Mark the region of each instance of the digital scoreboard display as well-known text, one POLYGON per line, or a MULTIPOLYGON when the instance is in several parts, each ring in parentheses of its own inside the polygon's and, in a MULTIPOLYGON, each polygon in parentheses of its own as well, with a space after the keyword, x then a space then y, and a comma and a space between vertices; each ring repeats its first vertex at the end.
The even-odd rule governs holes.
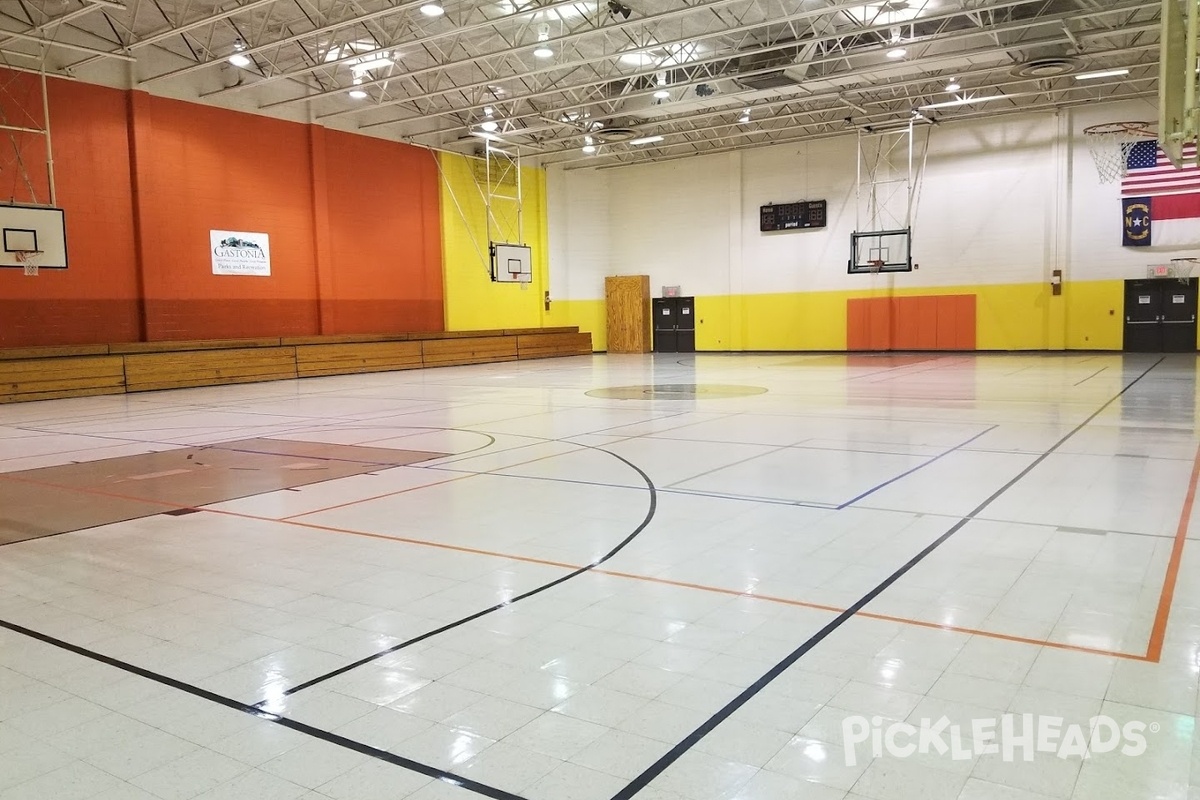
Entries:
POLYGON ((768 204, 760 207, 760 232, 782 231, 825 227, 827 223, 827 201, 822 200, 805 201, 783 204, 768 204))

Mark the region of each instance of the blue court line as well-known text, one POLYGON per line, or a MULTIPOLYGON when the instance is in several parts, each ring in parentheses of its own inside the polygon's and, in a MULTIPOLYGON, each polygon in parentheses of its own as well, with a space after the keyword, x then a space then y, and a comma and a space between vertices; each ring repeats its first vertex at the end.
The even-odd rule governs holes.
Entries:
POLYGON ((842 510, 852 505, 874 493, 932 464, 940 459, 965 447, 1000 426, 993 425, 988 428, 956 446, 872 488, 836 507, 836 510, 842 510))

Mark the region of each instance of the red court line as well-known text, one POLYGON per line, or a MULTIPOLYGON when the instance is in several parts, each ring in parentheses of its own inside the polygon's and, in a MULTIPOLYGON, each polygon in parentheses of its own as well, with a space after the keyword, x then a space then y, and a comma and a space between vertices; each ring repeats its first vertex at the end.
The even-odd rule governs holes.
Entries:
POLYGON ((1200 474, 1200 447, 1197 448, 1187 492, 1177 528, 1150 637, 1145 659, 1153 663, 1159 663, 1161 657, 1184 547, 1186 542, 1200 474))

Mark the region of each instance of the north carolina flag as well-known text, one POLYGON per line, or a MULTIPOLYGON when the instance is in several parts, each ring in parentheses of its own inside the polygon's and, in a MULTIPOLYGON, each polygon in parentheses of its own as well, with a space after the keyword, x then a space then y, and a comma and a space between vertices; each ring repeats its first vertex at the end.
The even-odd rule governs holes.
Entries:
POLYGON ((1134 144, 1127 158, 1127 175, 1122 181, 1123 246, 1151 246, 1169 249, 1200 247, 1200 168, 1196 162, 1196 145, 1185 145, 1183 156, 1184 167, 1178 170, 1170 162, 1154 140, 1145 140, 1134 144))

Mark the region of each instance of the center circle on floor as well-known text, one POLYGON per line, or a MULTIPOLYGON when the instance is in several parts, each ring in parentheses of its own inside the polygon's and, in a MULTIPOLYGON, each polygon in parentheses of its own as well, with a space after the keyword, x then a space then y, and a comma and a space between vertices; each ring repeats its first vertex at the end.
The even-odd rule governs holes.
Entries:
POLYGON ((722 398, 758 395, 769 391, 764 387, 743 385, 683 383, 685 384, 648 384, 598 388, 586 392, 586 396, 609 399, 683 399, 696 397, 709 398, 722 398))

